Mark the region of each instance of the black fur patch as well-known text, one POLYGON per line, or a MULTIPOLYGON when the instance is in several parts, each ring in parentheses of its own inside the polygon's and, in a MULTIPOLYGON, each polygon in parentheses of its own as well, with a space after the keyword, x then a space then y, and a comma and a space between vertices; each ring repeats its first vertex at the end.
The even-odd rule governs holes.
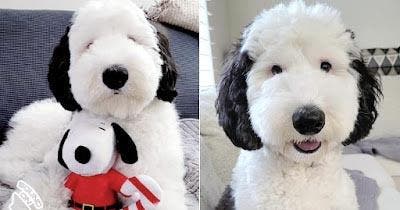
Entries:
POLYGON ((2 145, 6 138, 5 131, 2 130, 4 129, 0 129, 0 147, 2 145))
POLYGON ((0 146, 7 140, 6 138, 6 134, 11 127, 7 125, 8 126, 0 126, 0 146))
POLYGON ((67 27, 65 33, 62 37, 59 44, 54 48, 53 55, 50 62, 49 67, 48 77, 49 87, 56 99, 66 110, 73 111, 79 111, 82 109, 81 107, 74 98, 71 91, 71 87, 68 73, 70 65, 70 61, 69 40, 68 35, 70 27, 67 27))
POLYGON ((160 50, 160 54, 163 61, 164 62, 162 66, 162 76, 160 80, 159 85, 157 92, 157 98, 164 101, 171 102, 172 102, 177 95, 177 92, 175 88, 177 77, 177 71, 175 62, 174 62, 169 49, 169 43, 167 37, 162 34, 163 33, 157 32, 158 42, 158 46, 160 50))
POLYGON ((60 143, 58 151, 58 161, 61 165, 67 169, 68 169, 68 167, 63 159, 62 154, 62 152, 65 141, 67 138, 70 130, 67 130, 64 135, 60 143))
MULTIPOLYGON (((354 69, 359 73, 359 77, 358 86, 360 94, 358 99, 359 105, 358 113, 354 128, 350 135, 343 143, 343 145, 348 145, 357 141, 367 136, 371 129, 373 124, 378 116, 378 113, 376 107, 379 101, 382 96, 380 79, 379 76, 373 73, 367 69, 362 59, 353 59, 350 65, 354 69)), ((350 53, 350 57, 355 57, 355 55, 350 53)))
POLYGON ((6 138, 5 131, 5 129, 1 128, 0 129, 0 145, 2 145, 6 138))
POLYGON ((225 190, 215 210, 233 210, 235 209, 234 204, 234 199, 232 195, 232 188, 228 185, 225 189, 225 190))
POLYGON ((230 139, 234 145, 246 150, 255 150, 261 148, 262 144, 261 140, 257 135, 252 128, 248 111, 248 103, 246 93, 247 89, 246 76, 254 63, 250 58, 246 52, 241 53, 240 51, 241 45, 237 44, 229 57, 224 64, 224 74, 222 75, 222 79, 219 85, 219 94, 216 103, 216 108, 220 125, 222 126, 226 134, 230 139))
POLYGON ((127 132, 120 126, 116 123, 111 124, 114 130, 116 141, 116 150, 120 153, 122 161, 128 164, 132 164, 138 161, 138 156, 136 146, 131 138, 127 132))

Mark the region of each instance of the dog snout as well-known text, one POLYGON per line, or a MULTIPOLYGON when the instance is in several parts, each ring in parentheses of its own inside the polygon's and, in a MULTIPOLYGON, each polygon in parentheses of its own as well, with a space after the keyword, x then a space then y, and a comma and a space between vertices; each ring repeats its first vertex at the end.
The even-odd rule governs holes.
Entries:
POLYGON ((123 87, 128 79, 128 73, 127 69, 119 65, 113 65, 105 70, 103 73, 102 78, 103 76, 103 83, 109 88, 115 90, 117 90, 123 87))
POLYGON ((300 134, 305 135, 311 135, 319 133, 321 131, 325 124, 325 115, 323 111, 316 106, 312 105, 308 105, 299 108, 293 113, 292 118, 293 125, 294 127, 300 134))
POLYGON ((76 161, 80 162, 78 163, 84 164, 88 163, 91 157, 91 154, 90 150, 86 147, 82 146, 78 146, 75 151, 75 157, 76 161))

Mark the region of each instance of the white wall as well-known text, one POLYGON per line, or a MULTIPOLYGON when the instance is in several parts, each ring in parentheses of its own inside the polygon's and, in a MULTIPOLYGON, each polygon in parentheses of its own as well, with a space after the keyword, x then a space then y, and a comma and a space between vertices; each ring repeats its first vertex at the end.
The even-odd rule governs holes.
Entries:
POLYGON ((199 42, 199 72, 200 76, 199 79, 200 89, 205 88, 214 87, 214 76, 212 56, 211 49, 211 40, 209 31, 207 6, 206 5, 206 0, 199 0, 199 35, 200 33, 199 42))
POLYGON ((342 18, 349 28, 355 31, 360 47, 364 48, 385 47, 396 47, 400 46, 400 0, 351 0, 353 1, 345 0, 336 0, 330 2, 342 12, 342 18))
MULTIPOLYGON (((221 69, 221 65, 223 61, 223 56, 227 48, 231 45, 230 34, 230 30, 228 16, 229 18, 228 11, 229 13, 228 2, 231 0, 212 0, 207 2, 207 8, 210 14, 209 18, 210 32, 210 36, 212 44, 212 48, 213 62, 214 69, 221 69)), ((214 71, 215 79, 219 78, 219 71, 214 71)))
MULTIPOLYGON (((335 7, 341 11, 343 20, 348 27, 353 30, 356 34, 358 45, 362 48, 385 47, 396 47, 400 46, 400 0, 322 0, 318 2, 324 2, 335 7)), ((265 8, 269 8, 283 0, 212 0, 208 5, 209 11, 212 15, 210 19, 210 24, 215 30, 211 31, 211 37, 212 41, 217 43, 213 46, 214 64, 214 69, 220 70, 220 64, 223 59, 224 54, 230 46, 230 44, 239 38, 242 29, 260 12, 265 8), (225 3, 225 8, 221 8, 225 3)), ((306 0, 307 3, 315 2, 315 0, 306 0)), ((217 71, 216 75, 221 74, 217 71)))

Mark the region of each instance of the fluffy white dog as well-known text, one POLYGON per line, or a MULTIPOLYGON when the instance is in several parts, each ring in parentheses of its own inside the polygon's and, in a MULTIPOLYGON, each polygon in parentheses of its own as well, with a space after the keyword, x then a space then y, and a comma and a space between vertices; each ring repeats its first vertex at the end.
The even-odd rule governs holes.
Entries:
MULTIPOLYGON (((139 160, 132 166, 118 159, 115 168, 130 177, 139 174, 147 174, 158 181, 165 195, 157 209, 186 209, 184 196, 185 192, 183 177, 184 173, 183 154, 177 121, 178 117, 175 107, 171 102, 176 96, 175 85, 177 74, 169 51, 168 40, 152 26, 141 9, 128 0, 102 0, 100 1, 91 1, 75 13, 72 23, 54 51, 48 75, 50 89, 62 106, 51 100, 36 102, 17 113, 10 122, 12 128, 7 134, 8 139, 0 149, 0 202, 6 202, 19 179, 24 180, 37 190, 44 203, 44 209, 66 209, 69 196, 63 184, 67 171, 57 164, 57 153, 56 149, 71 118, 71 112, 78 112, 84 110, 103 117, 112 118, 132 137, 137 147, 139 160)), ((8 202, 2 207, 7 207, 8 202)))
POLYGON ((380 83, 365 67, 354 44, 354 35, 344 27, 338 11, 328 6, 320 4, 307 6, 301 1, 295 1, 287 5, 281 4, 267 11, 262 12, 244 31, 242 38, 225 65, 225 73, 220 84, 219 94, 216 105, 220 124, 234 145, 242 149, 232 176, 231 188, 227 190, 223 201, 218 208, 223 209, 234 208, 240 210, 256 209, 309 210, 358 210, 358 205, 353 182, 341 166, 341 152, 344 145, 354 142, 367 135, 377 117, 376 104, 380 94, 380 83))

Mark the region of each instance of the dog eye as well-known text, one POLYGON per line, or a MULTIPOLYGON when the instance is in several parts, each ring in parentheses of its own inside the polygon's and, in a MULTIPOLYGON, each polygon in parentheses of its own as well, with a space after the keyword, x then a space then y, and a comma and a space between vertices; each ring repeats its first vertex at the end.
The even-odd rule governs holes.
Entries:
POLYGON ((136 39, 131 36, 128 36, 128 40, 129 39, 133 41, 136 42, 136 39))
POLYGON ((322 61, 320 65, 321 70, 328 72, 331 70, 332 66, 328 61, 322 61))
POLYGON ((281 66, 277 65, 273 65, 271 68, 271 71, 273 75, 275 75, 281 73, 282 73, 282 69, 281 66))
POLYGON ((93 41, 89 42, 86 46, 86 50, 87 48, 88 50, 93 43, 93 41))

